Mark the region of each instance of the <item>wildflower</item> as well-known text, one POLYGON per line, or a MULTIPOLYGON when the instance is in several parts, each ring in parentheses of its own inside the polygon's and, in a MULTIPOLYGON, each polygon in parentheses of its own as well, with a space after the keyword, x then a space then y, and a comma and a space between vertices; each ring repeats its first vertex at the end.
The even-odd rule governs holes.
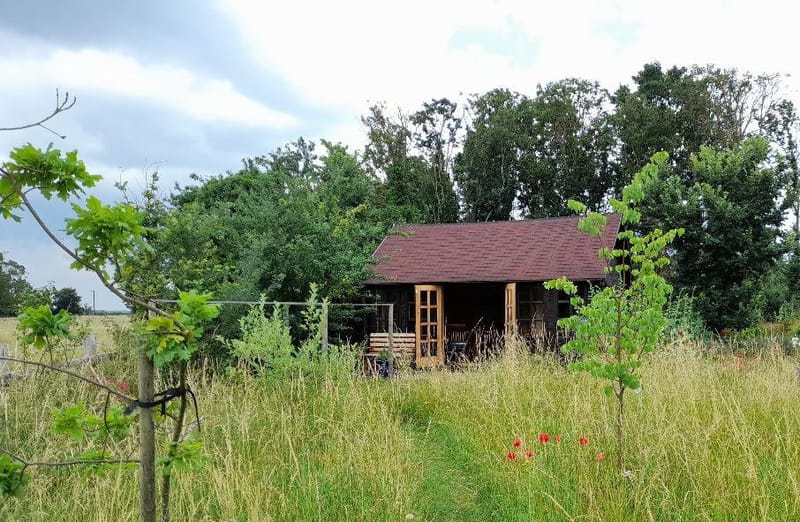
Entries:
POLYGON ((532 450, 528 449, 526 449, 523 454, 528 459, 533 458, 534 454, 534 453, 532 450))
POLYGON ((130 384, 124 381, 117 381, 117 386, 120 392, 124 393, 128 393, 130 389, 130 384))
POLYGON ((513 443, 513 446, 516 448, 521 446, 522 442, 522 441, 520 437, 516 437, 513 443))
POLYGON ((581 446, 584 446, 589 444, 589 440, 587 437, 583 436, 582 436, 580 437, 579 437, 578 441, 581 446))
POLYGON ((555 442, 558 444, 560 444, 563 438, 560 434, 556 434, 558 435, 555 435, 555 442))
POLYGON ((545 444, 549 442, 550 438, 550 436, 546 433, 541 433, 538 438, 540 443, 545 444))
POLYGON ((601 453, 598 453, 595 459, 598 462, 603 461, 605 458, 605 456, 603 452, 599 452, 601 453))
POLYGON ((516 460, 517 456, 513 451, 510 451, 506 456, 507 460, 512 462, 516 460))

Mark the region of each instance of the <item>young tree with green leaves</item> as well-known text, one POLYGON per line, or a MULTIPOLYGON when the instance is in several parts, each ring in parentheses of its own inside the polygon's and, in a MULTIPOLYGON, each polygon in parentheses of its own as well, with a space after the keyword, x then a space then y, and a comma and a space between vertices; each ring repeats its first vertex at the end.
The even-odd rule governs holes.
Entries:
MULTIPOLYGON (((640 223, 641 217, 638 207, 646 196, 646 186, 658 176, 659 169, 667 160, 666 152, 653 156, 652 162, 634 176, 633 181, 623 189, 621 200, 611 199, 610 206, 621 218, 621 229, 617 236, 617 244, 614 249, 602 248, 598 255, 607 261, 608 285, 593 292, 588 304, 577 293, 577 287, 573 282, 563 278, 545 283, 545 287, 562 291, 570 295, 576 313, 571 317, 559 320, 559 325, 573 335, 563 347, 563 351, 578 353, 579 360, 570 364, 571 369, 586 372, 609 383, 604 388, 605 394, 616 397, 616 459, 618 471, 624 472, 624 401, 626 389, 641 390, 642 384, 638 371, 645 355, 653 351, 667 322, 663 310, 672 289, 660 273, 669 262, 663 253, 668 246, 684 232, 680 229, 665 231, 655 229, 646 233, 638 233, 632 228, 640 223)), ((600 236, 607 219, 602 214, 590 212, 579 222, 579 230, 593 236, 600 236)), ((570 200, 570 208, 577 212, 585 212, 588 208, 582 203, 570 200)))
MULTIPOLYGON (((140 425, 140 455, 139 462, 142 520, 154 522, 156 513, 155 502, 155 434, 152 408, 162 403, 156 399, 153 387, 154 367, 174 363, 178 370, 177 385, 163 393, 163 401, 178 399, 179 405, 166 455, 161 460, 163 480, 161 491, 162 520, 169 520, 171 470, 196 451, 196 443, 186 443, 183 433, 188 409, 187 362, 198 349, 197 339, 202 335, 202 324, 217 315, 217 307, 206 304, 211 296, 181 292, 178 312, 171 312, 153 304, 141 296, 125 288, 113 274, 124 273, 124 262, 139 249, 147 249, 142 214, 128 204, 105 205, 93 196, 87 197, 85 206, 72 204, 76 217, 67 220, 67 233, 77 242, 74 248, 56 236, 31 203, 29 194, 38 193, 48 201, 54 197, 66 202, 82 195, 86 189, 93 187, 100 178, 89 173, 75 151, 63 154, 52 146, 43 151, 29 144, 12 150, 8 159, 0 167, 0 218, 20 220, 22 213, 28 213, 55 244, 73 259, 72 268, 94 272, 105 287, 124 301, 148 311, 152 315, 143 330, 149 334, 147 347, 140 355, 138 398, 132 398, 103 384, 65 370, 52 369, 72 375, 123 398, 129 402, 129 413, 138 408, 140 425)), ((0 464, 3 481, 2 489, 7 490, 8 481, 21 476, 32 463, 0 447, 4 459, 0 464)), ((55 315, 51 321, 43 309, 37 323, 31 315, 31 326, 41 323, 51 330, 63 331, 64 322, 55 315)), ((31 342, 47 342, 48 332, 42 338, 40 329, 31 329, 31 342)), ((105 458, 71 461, 65 465, 93 464, 108 462, 105 458)))

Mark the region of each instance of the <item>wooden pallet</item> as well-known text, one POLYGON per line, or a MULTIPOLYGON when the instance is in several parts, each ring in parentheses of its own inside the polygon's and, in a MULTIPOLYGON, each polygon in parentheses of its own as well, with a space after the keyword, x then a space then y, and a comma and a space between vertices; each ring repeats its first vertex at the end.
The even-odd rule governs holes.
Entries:
MULTIPOLYGON (((369 344, 366 351, 362 354, 363 366, 364 372, 369 375, 373 375, 377 374, 377 360, 383 350, 388 352, 389 345, 388 333, 374 333, 370 335, 369 344)), ((404 358, 410 360, 414 360, 416 353, 416 337, 414 333, 394 333, 392 337, 393 357, 396 359, 404 358)))

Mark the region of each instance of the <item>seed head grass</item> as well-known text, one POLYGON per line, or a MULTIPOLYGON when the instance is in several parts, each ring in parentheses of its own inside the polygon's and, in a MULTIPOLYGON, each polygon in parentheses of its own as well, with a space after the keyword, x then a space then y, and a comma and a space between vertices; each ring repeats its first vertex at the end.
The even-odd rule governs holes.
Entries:
MULTIPOLYGON (((642 393, 626 393, 626 474, 620 475, 614 467, 614 403, 602 393, 601 383, 584 374, 571 372, 552 357, 514 353, 460 370, 407 372, 394 379, 379 380, 336 371, 281 379, 196 372, 191 386, 198 393, 203 430, 197 433, 207 457, 199 471, 177 471, 172 510, 175 520, 583 520, 606 521, 651 520, 800 520, 800 445, 794 443, 800 433, 800 384, 796 375, 797 358, 784 356, 780 346, 769 346, 740 364, 732 355, 712 356, 706 348, 683 339, 665 347, 644 364, 642 393)), ((115 467, 93 476, 73 470, 32 469, 28 486, 16 496, 2 498, 0 520, 134 521, 138 519, 137 477, 134 469, 115 467)), ((62 376, 42 375, 0 388, 0 445, 31 459, 60 459, 78 450, 73 443, 52 435, 48 427, 52 408, 79 400, 97 403, 97 393, 62 376)), ((121 359, 97 370, 133 380, 132 361, 121 359)))

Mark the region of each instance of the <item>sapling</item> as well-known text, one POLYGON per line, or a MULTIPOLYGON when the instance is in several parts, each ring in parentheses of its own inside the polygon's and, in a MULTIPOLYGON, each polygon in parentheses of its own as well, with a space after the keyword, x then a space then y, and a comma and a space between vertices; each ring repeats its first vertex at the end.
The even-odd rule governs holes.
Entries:
MULTIPOLYGON (((615 247, 599 249, 598 256, 606 261, 607 286, 596 290, 587 304, 577 293, 577 285, 563 277, 544 284, 547 289, 564 291, 569 295, 576 314, 558 321, 558 325, 572 334, 571 339, 562 347, 562 351, 578 353, 581 359, 570 364, 571 369, 586 372, 609 383, 604 386, 604 393, 616 398, 616 464, 619 471, 624 474, 624 399, 626 389, 641 390, 642 384, 637 370, 641 365, 643 356, 653 351, 667 322, 663 309, 672 288, 659 273, 670 262, 663 254, 668 245, 684 232, 680 229, 665 231, 656 229, 646 233, 635 231, 632 227, 639 224, 641 217, 635 206, 645 198, 645 188, 657 175, 667 160, 667 153, 657 153, 645 168, 635 175, 632 183, 623 189, 621 200, 613 199, 609 203, 614 212, 620 215, 621 223, 615 247)), ((590 211, 579 221, 579 230, 593 236, 599 236, 606 224, 606 216, 590 211)), ((574 212, 586 213, 586 205, 570 200, 569 205, 574 212)))

